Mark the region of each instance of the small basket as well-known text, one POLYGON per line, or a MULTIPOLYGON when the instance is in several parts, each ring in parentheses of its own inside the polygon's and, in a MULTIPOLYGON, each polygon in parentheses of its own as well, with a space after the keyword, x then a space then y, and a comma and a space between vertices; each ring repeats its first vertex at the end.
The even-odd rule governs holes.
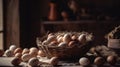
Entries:
POLYGON ((109 48, 120 49, 120 39, 108 39, 108 46, 109 48))

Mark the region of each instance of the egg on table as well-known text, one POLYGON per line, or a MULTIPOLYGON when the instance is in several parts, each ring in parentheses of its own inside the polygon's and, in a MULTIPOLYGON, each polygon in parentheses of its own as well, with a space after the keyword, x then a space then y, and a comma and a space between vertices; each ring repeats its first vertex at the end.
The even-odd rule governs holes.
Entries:
POLYGON ((27 62, 31 57, 31 55, 27 53, 25 55, 24 53, 21 57, 22 61, 27 62))
POLYGON ((13 57, 14 55, 13 51, 10 50, 6 50, 4 54, 5 54, 5 56, 9 57, 13 57))
POLYGON ((79 61, 80 65, 84 66, 88 66, 90 64, 90 60, 88 58, 84 57, 80 58, 79 61))
POLYGON ((38 58, 34 57, 30 59, 29 58, 28 64, 32 67, 37 67, 39 65, 39 61, 38 58))
POLYGON ((17 53, 16 52, 15 57, 21 58, 22 54, 23 53, 17 53))
POLYGON ((112 65, 114 65, 117 61, 117 60, 116 56, 113 56, 111 55, 107 57, 107 62, 112 65))
POLYGON ((102 57, 96 57, 94 60, 94 64, 98 66, 100 66, 104 64, 105 63, 105 59, 102 57))
POLYGON ((20 58, 16 57, 14 57, 11 62, 11 64, 14 64, 12 65, 17 66, 22 62, 20 58))
POLYGON ((18 53, 22 53, 22 49, 21 48, 17 48, 14 50, 14 54, 18 53))
POLYGON ((13 51, 17 48, 16 45, 11 45, 9 48, 9 50, 13 51))
POLYGON ((22 52, 22 55, 30 52, 31 51, 27 48, 24 48, 22 52))

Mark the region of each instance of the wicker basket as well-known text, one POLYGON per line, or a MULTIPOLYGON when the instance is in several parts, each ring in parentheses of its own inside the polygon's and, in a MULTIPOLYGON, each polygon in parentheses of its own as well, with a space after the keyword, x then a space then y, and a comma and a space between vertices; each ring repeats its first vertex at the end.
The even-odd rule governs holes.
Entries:
POLYGON ((58 47, 52 46, 42 45, 38 45, 39 49, 42 50, 44 49, 44 53, 46 53, 46 56, 49 58, 55 56, 59 58, 60 59, 68 60, 69 59, 76 59, 80 58, 80 57, 85 55, 89 50, 92 46, 92 42, 89 42, 84 45, 80 45, 79 47, 71 47, 73 48, 67 47, 58 47))
MULTIPOLYGON (((51 46, 47 44, 42 44, 45 39, 47 39, 47 36, 45 36, 41 38, 38 37, 38 39, 36 39, 37 43, 38 46, 40 50, 41 50, 45 53, 48 58, 50 58, 54 56, 58 57, 58 58, 66 60, 64 59, 75 59, 79 58, 87 53, 92 46, 93 44, 93 40, 87 42, 83 44, 77 45, 79 46, 71 47, 63 47, 55 46, 51 46)), ((77 32, 71 32, 74 34, 79 35, 82 33, 77 32)), ((63 36, 63 33, 55 33, 55 35, 61 35, 62 34, 63 36)), ((87 33, 85 32, 84 32, 83 33, 87 33)), ((66 33, 65 31, 64 33, 66 33)))

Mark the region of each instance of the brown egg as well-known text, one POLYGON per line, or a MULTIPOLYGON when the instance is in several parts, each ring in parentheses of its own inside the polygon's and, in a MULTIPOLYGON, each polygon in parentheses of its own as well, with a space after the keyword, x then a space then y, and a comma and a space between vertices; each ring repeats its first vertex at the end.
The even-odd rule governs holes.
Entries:
POLYGON ((80 65, 84 66, 88 66, 90 64, 90 60, 88 58, 84 57, 80 58, 79 61, 80 65))
POLYGON ((38 56, 45 57, 46 56, 44 52, 41 50, 38 51, 38 56))
POLYGON ((53 41, 57 41, 56 36, 53 35, 53 36, 48 37, 47 40, 48 44, 53 41))
POLYGON ((70 41, 68 45, 68 47, 74 47, 78 45, 79 44, 75 41, 70 41))
POLYGON ((32 67, 38 67, 39 61, 36 57, 31 58, 28 62, 28 64, 32 67))
POLYGON ((117 61, 116 56, 111 56, 113 55, 107 57, 107 62, 112 65, 114 65, 116 62, 117 61))
POLYGON ((15 57, 21 58, 22 54, 21 53, 17 53, 16 52, 15 57))
POLYGON ((105 63, 105 59, 101 57, 96 57, 94 61, 94 65, 95 64, 99 66, 104 64, 105 63))
POLYGON ((79 38, 75 35, 74 35, 70 38, 73 40, 77 40, 79 38))
POLYGON ((24 48, 22 52, 22 55, 30 52, 28 48, 24 48))
POLYGON ((84 44, 86 41, 86 35, 85 34, 81 34, 78 38, 78 41, 82 44, 84 44))
POLYGON ((51 46, 57 46, 58 44, 58 42, 57 41, 53 41, 48 45, 51 46))
POLYGON ((95 53, 96 52, 96 48, 94 47, 93 47, 90 49, 91 53, 95 53))
POLYGON ((0 57, 2 57, 4 53, 4 50, 0 49, 0 57))
POLYGON ((71 41, 71 37, 70 34, 65 34, 63 37, 63 42, 69 43, 71 41))
POLYGON ((18 66, 21 62, 21 59, 17 57, 14 57, 11 62, 14 66, 18 66))
POLYGON ((49 62, 50 62, 51 65, 57 65, 59 61, 57 57, 52 57, 49 62))
POLYGON ((30 52, 38 52, 38 49, 36 47, 32 47, 28 50, 30 50, 30 52))
POLYGON ((32 57, 36 57, 38 52, 30 51, 29 53, 31 56, 32 57))
POLYGON ((14 54, 18 53, 22 53, 22 49, 21 48, 17 48, 14 50, 14 54))

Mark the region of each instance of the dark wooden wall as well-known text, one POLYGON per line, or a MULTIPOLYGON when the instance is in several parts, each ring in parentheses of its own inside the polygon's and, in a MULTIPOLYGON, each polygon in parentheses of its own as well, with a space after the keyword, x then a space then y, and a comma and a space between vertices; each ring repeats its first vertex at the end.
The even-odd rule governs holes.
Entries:
MULTIPOLYGON (((15 3, 13 3, 15 4, 9 8, 7 8, 11 6, 9 6, 9 2, 12 1, 16 1, 14 0, 4 0, 4 20, 6 27, 5 25, 6 29, 5 40, 6 43, 5 43, 7 47, 12 43, 10 42, 13 41, 13 44, 17 44, 24 48, 25 47, 27 47, 36 46, 36 42, 35 40, 37 36, 40 36, 40 27, 41 29, 40 25, 40 21, 42 17, 47 17, 49 10, 49 1, 51 0, 15 0, 19 2, 15 3), (18 11, 13 10, 15 8, 19 8, 18 11), (19 21, 14 18, 17 18, 18 16, 19 15, 19 20, 19 21), (15 11, 20 12, 16 14, 13 14, 17 12, 15 11), (9 11, 13 13, 12 14, 10 13, 9 12, 9 11), (15 5, 16 3, 17 5, 16 7, 15 5), (11 34, 12 31, 12 36, 11 34), (12 8, 13 8, 12 10, 11 8, 12 8), (10 19, 11 18, 13 19, 10 19), (11 27, 13 28, 10 28, 11 27), (12 40, 11 39, 12 37, 12 40)), ((119 6, 120 1, 118 0, 78 0, 81 7, 85 7, 93 9, 93 11, 97 10, 100 11, 98 10, 103 10, 104 13, 108 13, 112 15, 115 15, 120 16, 120 9, 119 11, 120 4, 119 6)), ((64 1, 70 1, 68 0, 57 0, 59 4, 63 5, 64 4, 60 4, 64 1)))

